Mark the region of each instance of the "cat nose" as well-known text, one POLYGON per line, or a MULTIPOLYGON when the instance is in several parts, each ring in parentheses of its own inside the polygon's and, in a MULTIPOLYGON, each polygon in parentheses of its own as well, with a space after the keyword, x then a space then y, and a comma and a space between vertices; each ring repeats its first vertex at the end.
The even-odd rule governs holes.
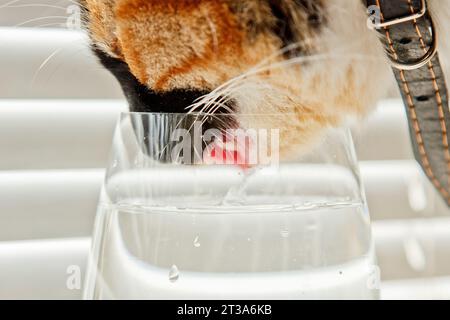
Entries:
POLYGON ((190 110, 187 108, 203 96, 210 92, 205 90, 183 89, 176 89, 169 91, 159 92, 151 90, 146 87, 137 88, 137 89, 131 97, 129 95, 130 110, 134 112, 148 112, 171 113, 186 113, 190 110))

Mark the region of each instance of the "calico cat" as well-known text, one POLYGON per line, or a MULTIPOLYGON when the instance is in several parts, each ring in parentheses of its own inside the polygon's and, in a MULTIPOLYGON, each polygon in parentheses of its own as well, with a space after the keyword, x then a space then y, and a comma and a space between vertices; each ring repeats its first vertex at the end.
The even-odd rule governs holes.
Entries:
MULTIPOLYGON (((325 128, 339 125, 346 121, 363 117, 387 91, 395 85, 386 55, 375 32, 368 28, 366 9, 361 0, 106 0, 80 0, 86 27, 91 38, 92 48, 103 64, 117 77, 129 102, 131 111, 174 112, 201 111, 207 113, 228 112, 238 124, 241 114, 268 114, 265 124, 255 122, 250 125, 254 128, 259 126, 280 128, 284 145, 307 145, 313 142, 325 128)), ((450 17, 450 0, 428 0, 438 29, 444 34, 450 17)), ((441 59, 445 62, 449 46, 445 41, 440 43, 441 59)))

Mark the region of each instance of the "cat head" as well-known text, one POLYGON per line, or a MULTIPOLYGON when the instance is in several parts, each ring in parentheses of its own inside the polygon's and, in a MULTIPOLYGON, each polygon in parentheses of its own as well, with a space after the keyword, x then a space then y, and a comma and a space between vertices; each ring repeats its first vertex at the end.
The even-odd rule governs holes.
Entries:
POLYGON ((103 64, 117 77, 129 102, 131 111, 170 112, 200 111, 206 113, 228 113, 235 119, 229 123, 239 123, 240 114, 268 114, 267 121, 245 124, 254 128, 263 126, 281 129, 282 141, 290 141, 307 145, 327 127, 339 125, 350 116, 362 116, 380 95, 386 69, 383 54, 375 35, 368 30, 363 6, 360 1, 348 0, 158 0, 80 0, 93 49, 103 64), (281 116, 270 117, 273 113, 281 116))

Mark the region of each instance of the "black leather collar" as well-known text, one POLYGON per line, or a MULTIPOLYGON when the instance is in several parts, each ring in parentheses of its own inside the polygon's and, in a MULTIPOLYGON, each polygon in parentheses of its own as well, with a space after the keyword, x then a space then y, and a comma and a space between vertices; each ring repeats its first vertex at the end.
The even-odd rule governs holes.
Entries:
POLYGON ((381 35, 381 39, 392 62, 393 70, 399 86, 408 116, 410 131, 415 157, 432 183, 450 207, 450 151, 449 147, 450 135, 450 114, 448 106, 448 95, 444 75, 437 52, 437 38, 432 19, 426 7, 426 0, 365 0, 374 26, 381 35))

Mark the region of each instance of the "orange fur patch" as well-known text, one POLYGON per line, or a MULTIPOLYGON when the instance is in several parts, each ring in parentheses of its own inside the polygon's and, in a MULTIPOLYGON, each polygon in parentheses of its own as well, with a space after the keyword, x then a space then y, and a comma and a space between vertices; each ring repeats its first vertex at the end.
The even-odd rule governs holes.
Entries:
POLYGON ((89 11, 89 27, 93 40, 104 51, 125 61, 139 81, 156 91, 165 91, 177 88, 210 90, 245 71, 278 49, 280 44, 275 36, 268 34, 250 37, 244 23, 229 4, 230 0, 121 0, 111 1, 85 0, 89 11))
MULTIPOLYGON (((169 67, 167 71, 160 75, 154 85, 154 90, 164 90, 171 78, 188 73, 197 68, 207 68, 215 60, 224 60, 229 53, 242 54, 241 44, 243 40, 243 33, 237 27, 234 15, 230 12, 228 7, 225 3, 216 0, 202 1, 183 1, 177 0, 163 1, 130 0, 116 10, 117 18, 124 21, 133 19, 139 21, 153 19, 154 15, 149 18, 147 12, 156 12, 165 19, 167 24, 177 24, 189 30, 193 37, 198 37, 202 34, 201 47, 191 48, 191 43, 185 42, 186 49, 190 51, 186 58, 174 65, 169 67)), ((176 41, 177 36, 164 30, 159 34, 151 35, 140 28, 133 28, 132 24, 129 28, 135 31, 130 38, 130 32, 122 38, 122 42, 142 41, 147 47, 141 51, 139 55, 156 51, 170 42, 176 41)), ((135 50, 132 55, 134 64, 138 55, 135 50)), ((142 66, 138 65, 134 69, 141 69, 142 74, 142 66)), ((146 83, 148 78, 140 80, 146 83)), ((191 40, 186 38, 179 41, 191 40)))
POLYGON ((233 76, 237 75, 243 62, 248 65, 248 59, 244 58, 245 34, 225 1, 212 0, 202 1, 173 0, 169 1, 141 0, 123 0, 116 8, 117 32, 124 56, 130 68, 142 83, 148 84, 155 91, 169 90, 175 87, 196 87, 202 89, 206 86, 210 89, 233 76))

